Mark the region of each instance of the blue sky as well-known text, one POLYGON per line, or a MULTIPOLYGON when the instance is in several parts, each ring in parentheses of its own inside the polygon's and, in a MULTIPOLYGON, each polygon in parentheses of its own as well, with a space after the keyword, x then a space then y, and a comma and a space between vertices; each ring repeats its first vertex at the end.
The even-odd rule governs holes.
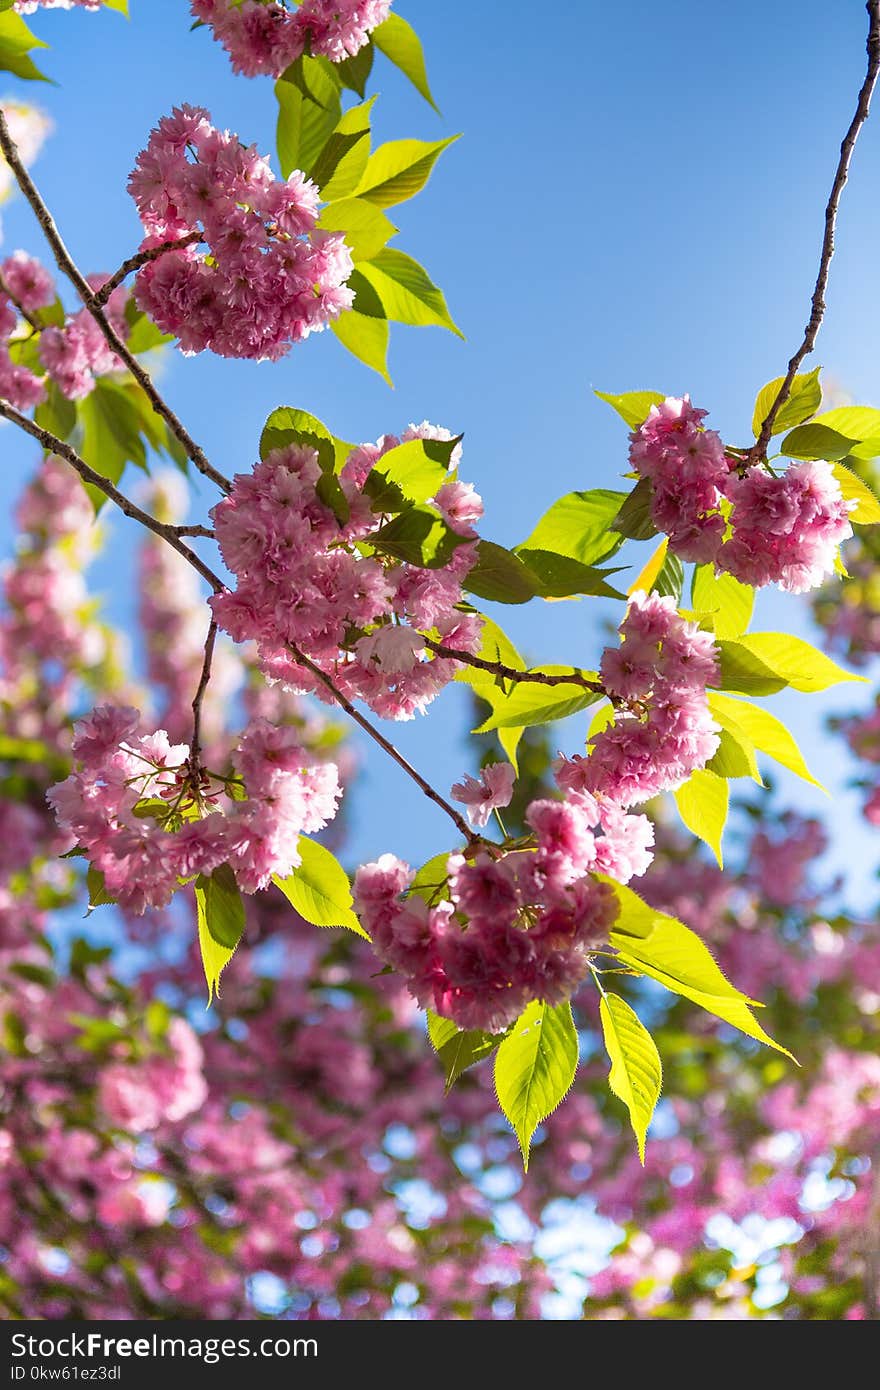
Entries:
MULTIPOLYGON (((745 0, 734 6, 708 6, 698 0, 633 0, 624 7, 576 0, 439 5, 430 0, 399 0, 398 9, 422 34, 441 119, 384 60, 374 74, 376 138, 436 138, 459 131, 465 136, 443 157, 425 193, 390 214, 402 231, 396 243, 422 261, 443 288, 467 342, 437 329, 393 328, 389 363, 395 390, 348 356, 328 332, 273 366, 167 354, 162 387, 219 468, 228 474, 251 467, 262 421, 279 403, 307 407, 346 439, 369 439, 426 418, 466 433, 463 475, 476 483, 488 508, 483 534, 514 545, 555 498, 572 489, 615 485, 626 464, 626 428, 590 391, 647 388, 691 395, 730 442, 747 442, 755 391, 784 368, 807 318, 828 187, 864 68, 865 11, 859 0, 745 0)), ((182 100, 207 106, 216 122, 273 152, 275 107, 271 81, 235 78, 221 49, 202 31, 190 35, 187 0, 130 0, 133 15, 46 12, 30 23, 52 46, 43 63, 57 87, 0 81, 0 90, 40 100, 57 128, 34 174, 82 268, 111 270, 136 247, 140 230, 124 181, 155 120, 182 100)), ((880 274, 876 237, 880 167, 880 120, 867 126, 843 204, 827 314, 816 357, 832 380, 860 402, 880 404, 880 366, 875 346, 880 274)), ((352 855, 365 859, 388 849, 419 862, 449 843, 444 820, 394 768, 365 750, 365 772, 354 803, 352 855)), ((503 610, 495 614, 534 659, 594 663, 600 641, 597 624, 614 611, 592 601, 503 610)), ((426 719, 392 729, 401 747, 442 790, 467 767, 465 700, 455 689, 445 693, 426 719)), ((868 685, 817 696, 778 697, 771 706, 794 728, 817 775, 840 790, 849 769, 839 744, 822 734, 823 715, 871 701, 868 685)), ((847 872, 853 901, 872 904, 877 841, 862 827, 856 794, 841 791, 833 816, 836 864, 847 872)), ((120 579, 130 566, 130 535, 119 517, 110 551, 92 574, 115 616, 126 621, 132 604, 120 579)), ((34 457, 29 443, 5 430, 0 490, 6 514, 34 457)), ((762 599, 755 626, 809 634, 803 603, 775 593, 762 599)), ((20 199, 3 210, 4 249, 42 250, 30 214, 20 199)), ((779 789, 801 809, 828 810, 826 798, 782 773, 779 789)))

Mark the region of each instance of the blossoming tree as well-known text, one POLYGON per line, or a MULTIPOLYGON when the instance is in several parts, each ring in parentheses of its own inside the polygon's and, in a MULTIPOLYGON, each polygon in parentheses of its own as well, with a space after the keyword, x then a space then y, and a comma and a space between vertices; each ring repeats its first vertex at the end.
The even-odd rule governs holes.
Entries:
MULTIPOLYGON (((144 238, 112 275, 83 273, 29 170, 33 119, 7 103, 0 111, 0 149, 47 242, 45 262, 15 250, 0 263, 0 414, 43 450, 17 511, 22 543, 7 574, 0 645, 3 1064, 0 1145, 0 1295, 14 1316, 376 1316, 411 1305, 431 1317, 539 1316, 560 1272, 540 1256, 556 1199, 575 1209, 587 1190, 620 1250, 592 1282, 596 1316, 756 1314, 770 1261, 785 1262, 791 1316, 876 1316, 880 1262, 876 1209, 878 943, 866 925, 819 921, 808 868, 822 832, 796 816, 771 824, 761 803, 740 874, 713 868, 698 842, 720 859, 733 779, 757 775, 758 753, 812 781, 794 737, 759 700, 785 688, 809 694, 858 677, 798 637, 749 630, 757 588, 808 593, 851 665, 877 645, 862 591, 880 511, 867 470, 880 452, 880 411, 858 405, 823 410, 818 370, 800 371, 821 329, 840 199, 880 69, 880 3, 869 2, 868 66, 831 186, 809 322, 784 374, 758 391, 751 441, 725 442, 686 395, 599 393, 622 419, 620 486, 566 494, 513 550, 489 540, 481 496, 461 477, 462 437, 425 421, 366 444, 345 441, 301 405, 273 410, 242 469, 228 479, 164 398, 150 366, 156 348, 274 362, 328 327, 353 355, 384 374, 390 321, 456 328, 425 268, 395 246, 387 209, 421 192, 449 140, 371 142, 371 67, 382 56, 431 101, 420 41, 389 0, 192 0, 192 14, 244 77, 275 80, 278 167, 198 106, 158 115, 128 180, 144 238), (437 852, 417 867, 389 852, 348 876, 337 814, 354 767, 344 737, 353 722, 437 808, 437 852), (531 665, 481 604, 516 605, 576 596, 619 601, 618 634, 593 664, 531 665), (145 688, 139 688, 84 584, 109 501, 140 531, 145 688), (469 685, 480 711, 472 770, 437 788, 393 745, 388 723, 424 714, 452 681, 469 685), (91 910, 115 904, 122 953, 54 938, 50 919, 86 892, 91 910), (506 1237, 492 1198, 516 1143, 528 1176, 519 1193, 524 1229, 506 1237), (767 1164, 759 1217, 792 1223, 743 1264, 742 1239, 767 1164), (200 521, 186 520, 186 474, 206 478, 217 499, 200 521), (583 714, 577 745, 550 760, 545 727, 583 714), (133 498, 126 474, 163 454, 178 466, 133 498), (205 984, 222 1022, 198 1036, 192 1006, 205 984), (814 1023, 832 999, 839 1034, 820 1051, 814 1023), (655 539, 652 556, 620 585, 633 543, 655 539), (839 550, 857 526, 861 550, 850 580, 839 550), (665 1065, 668 1112, 646 1149, 665 1065), (774 1038, 753 1013, 755 1000, 773 1004, 774 1038), (661 797, 668 793, 687 834, 671 830, 661 797), (814 1173, 826 1183, 821 1215, 809 1195, 814 1173), (804 1098, 792 1054, 810 1066, 804 1098), (740 1233, 719 1245, 723 1219, 740 1233)), ((74 0, 0 0, 0 67, 30 80, 37 40, 24 18, 74 0)), ((876 718, 848 729, 857 750, 876 760, 876 718)), ((81 8, 124 10, 126 0, 80 0, 81 8)))

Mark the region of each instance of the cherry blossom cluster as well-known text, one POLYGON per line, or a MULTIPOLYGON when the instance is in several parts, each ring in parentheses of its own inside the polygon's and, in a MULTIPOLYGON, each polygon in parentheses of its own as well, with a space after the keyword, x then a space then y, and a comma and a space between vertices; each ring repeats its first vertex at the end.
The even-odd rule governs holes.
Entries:
MULTIPOLYGON (((346 697, 362 699, 380 715, 405 720, 424 708, 460 669, 456 660, 431 655, 422 633, 431 631, 452 648, 472 653, 479 647, 481 619, 459 611, 463 581, 476 559, 474 523, 482 513, 482 502, 469 485, 452 479, 439 487, 433 502, 457 543, 445 565, 433 569, 397 561, 375 549, 379 529, 387 517, 374 511, 365 485, 383 456, 401 441, 387 435, 376 445, 361 446, 349 455, 338 480, 350 514, 344 524, 317 493, 323 475, 316 450, 297 443, 271 452, 250 474, 236 475, 232 492, 211 511, 223 558, 238 580, 234 591, 210 599, 218 623, 237 641, 256 640, 264 674, 291 689, 325 694, 322 684, 293 656, 292 646, 323 670, 346 697)), ((402 440, 449 438, 448 432, 425 424, 405 430, 402 440)))
POLYGON ((6 567, 1 584, 6 609, 0 622, 0 695, 4 732, 26 738, 48 736, 47 717, 52 714, 51 744, 59 743, 69 702, 90 670, 100 677, 113 649, 109 632, 98 620, 83 577, 101 537, 90 501, 73 471, 62 460, 48 456, 23 494, 14 515, 23 540, 14 563, 6 567))
MULTIPOLYGON (((21 335, 19 312, 39 318, 40 312, 55 303, 55 284, 49 272, 35 259, 17 250, 0 264, 0 395, 21 410, 26 411, 41 403, 46 395, 46 380, 12 358, 11 353, 21 335)), ((39 331, 37 354, 39 363, 64 396, 72 400, 82 399, 94 390, 97 377, 122 370, 123 364, 108 344, 100 328, 88 310, 83 308, 60 324, 46 324, 39 331)), ((117 287, 106 302, 105 313, 116 333, 125 341, 130 333, 124 312, 131 294, 123 287, 117 287)), ((98 274, 87 277, 91 288, 97 292, 108 277, 98 274)))
MULTIPOLYGON (((57 384, 62 394, 73 400, 84 398, 93 392, 98 376, 124 371, 124 364, 109 345, 97 323, 89 311, 85 307, 69 318, 63 326, 48 326, 42 330, 39 351, 41 360, 49 375, 57 384)), ((130 299, 130 290, 120 285, 110 295, 104 310, 107 320, 124 343, 130 333, 124 310, 130 299)), ((86 277, 92 291, 99 291, 108 277, 97 273, 86 277)))
POLYGON ((0 266, 0 374, 0 396, 21 411, 29 411, 45 399, 45 386, 43 380, 22 363, 14 361, 11 354, 12 340, 19 323, 19 315, 10 295, 23 297, 19 301, 26 310, 35 311, 52 302, 54 291, 51 279, 33 259, 17 251, 13 256, 6 258, 0 266))
POLYGON ((64 781, 49 789, 49 799, 60 825, 87 854, 93 866, 102 872, 109 895, 133 913, 167 905, 180 883, 229 863, 243 892, 254 893, 268 885, 273 875, 288 876, 299 862, 298 839, 301 832, 317 832, 333 818, 340 791, 335 764, 315 761, 301 744, 294 729, 276 728, 263 720, 253 721, 240 739, 234 762, 239 774, 235 784, 247 798, 230 800, 224 811, 216 808, 223 792, 231 790, 230 779, 192 767, 188 745, 171 745, 164 730, 141 737, 137 710, 102 705, 77 723, 72 753, 80 766, 64 781))
POLYGON ((601 871, 623 881, 647 869, 654 830, 644 816, 631 816, 584 793, 572 793, 565 800, 537 799, 528 806, 525 819, 534 835, 535 847, 504 853, 493 847, 480 847, 471 859, 454 853, 447 863, 444 883, 409 892, 414 876, 411 868, 391 854, 358 869, 354 886, 355 901, 379 957, 402 974, 414 999, 464 1028, 499 1032, 509 1026, 533 998, 556 1004, 571 997, 590 969, 590 952, 605 946, 618 909, 612 889, 591 875, 601 871))
POLYGON ((306 52, 337 63, 357 54, 368 41, 370 35, 388 16, 392 0, 302 0, 293 10, 276 0, 190 0, 193 16, 211 27, 215 37, 227 50, 234 70, 247 76, 266 75, 277 77, 306 52))
POLYGON ((604 651, 600 669, 605 690, 616 704, 613 722, 592 737, 589 755, 561 759, 556 776, 567 793, 588 792, 623 807, 641 803, 684 782, 694 770, 704 767, 718 749, 718 729, 708 707, 706 687, 718 678, 717 655, 711 635, 678 615, 673 597, 638 591, 632 595, 620 629, 621 645, 604 651))
POLYGON ((146 230, 142 251, 191 237, 189 244, 166 252, 140 270, 136 282, 136 300, 162 330, 176 336, 184 353, 196 353, 208 349, 228 358, 277 359, 312 332, 319 331, 351 305, 354 293, 345 286, 353 265, 343 235, 317 230, 319 189, 297 170, 285 181, 275 179, 268 161, 229 132, 214 128, 205 109, 182 106, 160 121, 137 160, 128 184, 146 230))
POLYGON ((805 592, 833 572, 839 544, 853 533, 847 516, 853 504, 845 502, 830 464, 820 461, 793 463, 779 476, 759 465, 741 468, 737 460, 726 455, 721 437, 701 424, 707 412, 693 407, 688 396, 653 405, 645 422, 631 434, 630 463, 641 478, 651 481, 653 521, 669 537, 672 550, 685 560, 714 564, 717 569, 757 588, 774 582, 790 592, 805 592))

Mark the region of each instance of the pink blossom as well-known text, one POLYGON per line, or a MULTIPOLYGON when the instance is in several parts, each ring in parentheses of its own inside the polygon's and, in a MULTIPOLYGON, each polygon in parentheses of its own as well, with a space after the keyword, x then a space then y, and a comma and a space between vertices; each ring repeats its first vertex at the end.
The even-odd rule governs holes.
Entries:
MULTIPOLYGON (((321 329, 351 305, 353 294, 345 286, 353 265, 342 235, 317 229, 318 190, 297 170, 285 181, 276 181, 267 161, 231 134, 214 129, 205 110, 184 106, 161 120, 137 160, 128 184, 146 231, 143 249, 200 231, 206 252, 194 244, 165 253, 139 271, 135 289, 137 302, 165 332, 178 336, 183 352, 194 353, 208 348, 223 356, 276 360, 310 333, 321 329)), ((261 22, 271 12, 260 5, 261 22)))
POLYGON ((484 766, 476 779, 468 775, 452 786, 452 797, 466 806, 468 818, 471 824, 477 827, 485 827, 493 808, 509 806, 512 797, 516 771, 510 763, 500 762, 484 766))
POLYGON ((304 53, 307 43, 310 52, 338 63, 357 54, 368 41, 370 33, 387 18, 392 0, 303 0, 293 12, 277 0, 260 3, 256 0, 245 0, 239 5, 229 0, 191 0, 192 14, 212 27, 216 39, 226 48, 234 69, 248 76, 264 74, 277 77, 304 53))

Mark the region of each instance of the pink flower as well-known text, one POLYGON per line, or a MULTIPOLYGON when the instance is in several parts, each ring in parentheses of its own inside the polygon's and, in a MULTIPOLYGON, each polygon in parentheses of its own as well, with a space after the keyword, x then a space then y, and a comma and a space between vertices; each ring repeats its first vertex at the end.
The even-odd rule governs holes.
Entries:
MULTIPOLYGON (((298 170, 285 181, 276 180, 267 161, 232 134, 215 129, 203 108, 180 107, 161 120, 135 163, 128 185, 144 224, 143 249, 198 231, 206 250, 194 244, 166 253, 140 270, 134 287, 137 302, 163 330, 178 337, 183 351, 191 354, 209 348, 222 356, 276 360, 310 333, 320 330, 351 305, 353 293, 345 287, 353 265, 343 236, 317 229, 318 189, 298 170)), ((258 23, 273 22, 270 9, 249 3, 230 12, 239 24, 252 14, 258 23)))
POLYGON ((477 827, 484 827, 487 823, 492 810, 497 807, 502 808, 508 806, 512 798, 516 772, 510 763, 500 762, 483 767, 477 779, 466 774, 464 780, 452 785, 451 794, 453 799, 465 805, 470 823, 477 827))

